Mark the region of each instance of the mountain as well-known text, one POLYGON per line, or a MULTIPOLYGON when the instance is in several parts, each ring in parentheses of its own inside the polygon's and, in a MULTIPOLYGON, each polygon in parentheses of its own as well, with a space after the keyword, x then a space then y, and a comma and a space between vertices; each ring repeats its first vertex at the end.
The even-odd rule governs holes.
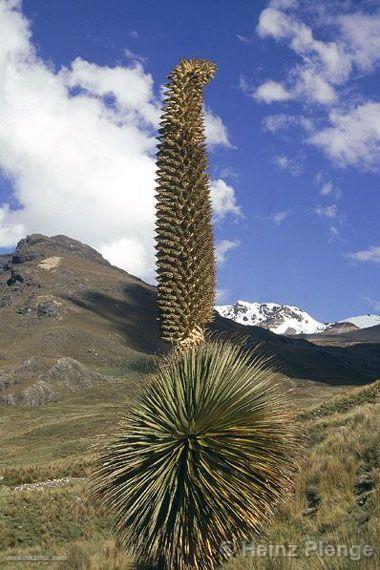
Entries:
POLYGON ((361 315, 348 318, 339 322, 342 323, 349 323, 360 329, 368 328, 380 325, 380 315, 372 314, 368 314, 366 315, 361 315))
POLYGON ((277 334, 284 334, 288 335, 299 334, 312 334, 323 331, 326 327, 326 325, 317 321, 309 314, 298 307, 273 303, 251 303, 239 300, 235 304, 231 305, 217 306, 216 309, 221 316, 231 319, 235 322, 245 325, 259 326, 269 330, 277 334))
POLYGON ((332 323, 322 323, 314 319, 310 314, 296 306, 284 305, 273 303, 266 303, 248 302, 239 300, 234 304, 230 305, 216 306, 216 310, 220 315, 243 325, 259 326, 269 330, 274 333, 282 335, 311 335, 325 333, 330 335, 335 334, 341 334, 355 330, 368 328, 380 325, 380 315, 370 314, 351 317, 332 323))
MULTIPOLYGON (((118 268, 111 265, 97 252, 88 246, 64 236, 48 237, 36 234, 20 241, 13 254, 1 256, 0 276, 0 404, 39 404, 58 400, 70 394, 84 394, 91 388, 101 391, 120 390, 120 394, 134 393, 147 370, 154 365, 157 356, 166 352, 169 348, 159 338, 156 304, 156 292, 154 287, 118 268)), ((242 325, 217 314, 210 328, 212 333, 242 338, 248 348, 254 348, 271 357, 283 376, 301 382, 321 382, 329 384, 362 384, 380 377, 380 339, 374 336, 340 344, 338 340, 346 335, 335 335, 331 343, 327 336, 323 342, 308 339, 277 335, 262 327, 242 325)), ((372 328, 357 332, 374 331, 377 327, 372 328)))

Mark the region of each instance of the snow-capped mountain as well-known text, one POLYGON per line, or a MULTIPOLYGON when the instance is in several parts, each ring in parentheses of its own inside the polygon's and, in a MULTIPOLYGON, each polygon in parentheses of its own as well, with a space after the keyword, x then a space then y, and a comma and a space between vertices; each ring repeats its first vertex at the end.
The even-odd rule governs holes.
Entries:
POLYGON ((362 315, 351 317, 338 322, 343 323, 351 323, 360 329, 373 327, 374 326, 380 325, 380 315, 372 314, 368 314, 366 315, 362 315))
POLYGON ((268 329, 277 334, 313 334, 324 331, 327 325, 319 322, 306 312, 298 307, 273 303, 251 303, 240 300, 232 305, 216 306, 216 311, 222 316, 244 325, 259 326, 268 329))

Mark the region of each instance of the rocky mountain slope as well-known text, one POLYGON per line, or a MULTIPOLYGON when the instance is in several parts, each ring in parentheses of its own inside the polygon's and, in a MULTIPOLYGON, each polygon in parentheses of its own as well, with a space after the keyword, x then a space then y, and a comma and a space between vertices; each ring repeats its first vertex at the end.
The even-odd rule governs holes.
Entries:
MULTIPOLYGON (((164 353, 168 348, 159 338, 154 287, 111 265, 95 250, 65 236, 48 237, 40 235, 32 235, 21 241, 12 255, 0 257, 0 404, 37 404, 58 399, 69 393, 81 392, 93 386, 103 386, 128 380, 135 386, 139 377, 154 360, 155 355, 164 353)), ((365 338, 339 344, 338 340, 346 335, 335 335, 334 342, 323 344, 302 339, 277 335, 264 328, 242 325, 216 315, 210 331, 243 337, 248 346, 258 348, 273 358, 281 373, 290 378, 326 382, 333 384, 358 384, 372 381, 380 376, 380 338, 365 338)))
POLYGON ((326 327, 326 325, 317 321, 306 312, 298 307, 273 303, 252 303, 240 300, 234 304, 215 307, 217 311, 222 317, 231 319, 235 322, 245 325, 259 326, 269 330, 277 334, 312 334, 323 331, 326 327))

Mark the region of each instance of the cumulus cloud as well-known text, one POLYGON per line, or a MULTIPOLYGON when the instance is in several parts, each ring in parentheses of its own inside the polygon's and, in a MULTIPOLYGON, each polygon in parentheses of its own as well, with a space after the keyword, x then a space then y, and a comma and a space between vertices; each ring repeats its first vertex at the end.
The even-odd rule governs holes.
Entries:
POLYGON ((227 129, 222 120, 219 116, 214 115, 210 109, 206 108, 205 111, 205 132, 207 144, 210 149, 218 145, 226 147, 232 147, 231 143, 230 143, 227 129))
POLYGON ((261 12, 256 31, 261 38, 271 38, 278 42, 284 43, 298 56, 299 61, 293 65, 285 80, 281 82, 289 98, 306 98, 307 101, 327 105, 335 103, 338 97, 336 89, 346 83, 354 72, 372 71, 380 61, 380 13, 368 14, 358 11, 343 14, 332 3, 329 10, 325 5, 319 12, 319 18, 311 22, 305 23, 308 8, 304 3, 280 1, 272 2, 261 12), (323 40, 316 37, 322 27, 335 30, 334 41, 325 39, 326 34, 322 32, 323 40))
MULTIPOLYGON (((30 24, 21 11, 21 4, 16 0, 0 0, 0 168, 13 184, 12 204, 17 203, 16 209, 0 201, 0 247, 10 247, 27 233, 64 234, 88 243, 100 251, 115 264, 150 281, 154 275, 153 231, 154 227, 155 135, 159 114, 159 103, 154 93, 153 80, 138 61, 126 66, 104 67, 77 57, 69 66, 58 70, 38 57, 32 42, 30 24)), ((210 134, 211 144, 226 144, 227 132, 220 118, 213 116, 215 128, 210 134)))
POLYGON ((20 224, 11 224, 7 222, 7 217, 8 219, 10 212, 10 206, 6 203, 0 207, 0 247, 6 247, 13 246, 23 235, 24 231, 24 227, 20 224))
MULTIPOLYGON (((310 4, 304 1, 271 0, 260 14, 256 29, 258 36, 265 40, 271 39, 280 44, 288 47, 295 57, 284 76, 279 79, 266 81, 255 90, 256 99, 269 103, 285 101, 301 102, 309 115, 307 122, 303 113, 298 117, 284 113, 267 117, 263 122, 264 129, 273 133, 296 127, 302 128, 309 133, 308 141, 320 148, 338 166, 351 166, 368 169, 377 168, 380 145, 380 103, 357 93, 358 85, 353 80, 376 71, 380 64, 380 10, 370 12, 367 5, 361 5, 359 9, 349 2, 345 3, 334 2, 318 5, 316 10, 311 9, 310 4), (325 114, 320 113, 325 108, 325 114)), ((245 91, 249 94, 248 80, 244 79, 245 91)))
POLYGON ((337 19, 343 39, 345 42, 353 64, 363 71, 372 71, 380 61, 380 13, 368 14, 358 11, 341 15, 337 19))
POLYGON ((348 254, 348 257, 353 260, 359 262, 365 262, 380 263, 380 246, 370 246, 367 250, 363 250, 348 254))
POLYGON ((217 244, 215 250, 216 260, 219 265, 223 265, 226 262, 228 254, 233 250, 240 246, 240 242, 237 240, 229 240, 225 239, 217 244))
POLYGON ((221 179, 211 180, 211 198, 213 210, 216 221, 222 221, 229 213, 235 216, 241 216, 241 210, 237 203, 234 188, 221 179))
POLYGON ((309 140, 313 144, 319 147, 335 162, 337 166, 360 166, 366 168, 371 168, 375 166, 380 157, 380 103, 368 102, 359 105, 355 108, 347 113, 336 111, 331 112, 329 119, 330 126, 312 135, 309 140))
POLYGON ((301 63, 295 65, 287 78, 289 97, 298 98, 306 96, 308 100, 323 104, 332 104, 336 99, 336 94, 333 85, 338 85, 342 83, 349 77, 352 67, 352 61, 340 43, 319 41, 315 38, 312 28, 293 15, 285 12, 286 7, 279 8, 269 7, 261 12, 257 28, 258 35, 263 38, 271 37, 278 41, 283 41, 301 58, 301 63))
POLYGON ((280 102, 288 100, 292 98, 291 94, 287 91, 281 83, 274 81, 266 81, 255 90, 253 96, 256 100, 266 102, 264 103, 280 102))
POLYGON ((113 97, 117 120, 121 120, 138 125, 142 119, 146 124, 157 126, 160 113, 159 108, 153 97, 153 80, 151 76, 145 73, 142 66, 138 64, 128 67, 117 66, 113 67, 101 66, 76 58, 69 69, 63 69, 58 76, 62 81, 63 85, 72 89, 75 88, 92 97, 103 98, 109 96, 113 97))
POLYGON ((328 105, 333 103, 337 100, 337 95, 334 88, 320 75, 316 74, 314 68, 308 68, 297 71, 297 77, 293 92, 296 97, 305 97, 307 101, 312 101, 324 105, 328 105))

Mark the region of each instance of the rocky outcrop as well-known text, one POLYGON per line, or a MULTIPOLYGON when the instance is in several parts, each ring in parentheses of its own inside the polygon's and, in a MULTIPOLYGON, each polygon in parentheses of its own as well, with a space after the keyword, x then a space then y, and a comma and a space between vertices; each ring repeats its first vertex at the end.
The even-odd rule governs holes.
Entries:
POLYGON ((50 237, 39 234, 32 234, 21 240, 18 244, 11 258, 10 263, 19 265, 24 263, 67 254, 94 261, 103 265, 110 266, 109 262, 104 259, 101 254, 89 246, 63 235, 50 237))
POLYGON ((8 271, 8 264, 10 261, 12 257, 12 255, 10 254, 0 254, 0 274, 4 273, 8 271))
POLYGON ((48 317, 50 318, 55 317, 59 317, 59 306, 62 304, 55 300, 51 300, 47 299, 49 300, 45 300, 37 305, 37 317, 44 318, 48 317))
POLYGON ((0 375, 0 403, 14 405, 39 405, 60 399, 63 393, 74 392, 90 388, 97 383, 112 380, 97 372, 90 370, 75 359, 68 357, 59 358, 54 364, 46 369, 47 364, 46 360, 35 357, 25 362, 20 366, 15 367, 0 375))
POLYGON ((338 334, 342 334, 358 330, 358 327, 351 323, 345 322, 339 322, 329 325, 322 333, 322 334, 329 335, 338 334))

